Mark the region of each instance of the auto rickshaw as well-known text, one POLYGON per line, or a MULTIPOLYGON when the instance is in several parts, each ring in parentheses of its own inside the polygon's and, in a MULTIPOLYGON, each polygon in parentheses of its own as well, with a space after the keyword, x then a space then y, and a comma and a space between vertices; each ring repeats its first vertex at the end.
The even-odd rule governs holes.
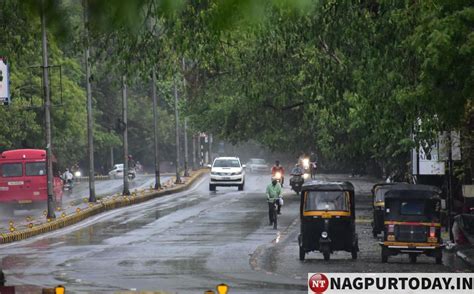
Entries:
POLYGON ((372 229, 373 237, 376 238, 378 234, 382 233, 384 226, 384 196, 387 191, 395 184, 393 183, 379 183, 374 185, 372 189, 373 203, 373 214, 372 229))
POLYGON ((380 241, 382 262, 386 263, 390 255, 405 254, 409 254, 410 262, 415 264, 418 255, 423 254, 435 258, 437 264, 442 264, 442 250, 444 246, 442 243, 440 217, 441 201, 439 196, 441 192, 437 187, 425 185, 403 184, 396 184, 391 187, 389 191, 385 193, 384 232, 383 242, 380 241))
POLYGON ((357 255, 359 250, 358 243, 358 238, 355 227, 355 217, 354 186, 349 182, 326 182, 313 180, 305 183, 302 187, 300 198, 300 209, 301 231, 298 237, 299 245, 299 259, 304 261, 306 253, 313 251, 320 251, 323 255, 325 260, 330 260, 330 254, 336 251, 347 251, 352 253, 352 259, 357 259, 357 255))

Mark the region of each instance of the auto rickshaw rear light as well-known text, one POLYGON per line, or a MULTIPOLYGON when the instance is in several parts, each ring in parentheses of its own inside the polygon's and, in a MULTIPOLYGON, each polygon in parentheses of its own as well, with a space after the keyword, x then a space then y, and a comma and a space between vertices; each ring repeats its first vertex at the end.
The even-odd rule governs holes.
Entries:
POLYGON ((429 237, 434 238, 436 235, 436 228, 434 227, 430 227, 429 236, 429 237))
POLYGON ((394 233, 394 229, 395 225, 391 224, 389 225, 388 226, 388 233, 394 233))

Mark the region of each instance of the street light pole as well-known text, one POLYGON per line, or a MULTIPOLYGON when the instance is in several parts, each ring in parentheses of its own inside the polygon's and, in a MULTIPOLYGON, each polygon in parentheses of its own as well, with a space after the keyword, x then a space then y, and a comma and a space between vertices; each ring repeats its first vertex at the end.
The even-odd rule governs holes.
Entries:
POLYGON ((152 72, 152 85, 153 107, 153 117, 154 131, 155 159, 155 184, 154 189, 156 190, 161 188, 160 176, 159 161, 159 154, 158 137, 157 116, 158 118, 157 107, 156 82, 156 71, 155 67, 153 67, 152 72))
POLYGON ((176 180, 175 184, 181 183, 180 172, 179 168, 180 156, 180 152, 179 131, 179 124, 178 103, 178 94, 176 80, 174 82, 174 86, 175 106, 175 111, 176 131, 176 180))
POLYGON ((187 177, 189 176, 188 167, 188 146, 187 129, 187 118, 185 118, 184 121, 184 145, 185 143, 184 150, 185 154, 184 165, 184 176, 187 177))
POLYGON ((452 142, 451 131, 447 132, 449 146, 448 153, 448 199, 447 203, 448 213, 448 225, 449 239, 453 242, 452 223, 453 200, 452 185, 452 173, 453 169, 452 150, 452 142))
POLYGON ((128 168, 129 170, 128 161, 128 131, 127 108, 127 91, 126 78, 125 74, 122 78, 122 102, 123 126, 122 124, 123 132, 123 157, 124 161, 123 178, 123 195, 130 195, 129 187, 128 174, 128 168))
MULTIPOLYGON (((188 169, 188 147, 187 128, 187 117, 185 117, 184 120, 184 176, 187 177, 189 176, 188 169)), ((183 80, 183 86, 184 92, 186 95, 186 84, 185 71, 186 69, 184 56, 182 59, 183 80)))
POLYGON ((92 106, 91 83, 91 74, 89 61, 90 57, 89 48, 89 35, 88 12, 88 0, 84 0, 83 3, 84 16, 85 38, 85 56, 86 78, 87 102, 87 118, 88 140, 89 166, 89 202, 96 202, 95 185, 94 156, 93 135, 93 121, 92 106))
POLYGON ((192 137, 192 169, 195 170, 196 168, 196 137, 194 134, 192 137))
POLYGON ((44 0, 41 3, 41 20, 42 42, 42 58, 43 64, 42 68, 43 78, 43 92, 45 101, 44 103, 46 138, 46 160, 47 168, 46 166, 47 182, 47 218, 52 219, 56 217, 54 212, 53 183, 52 156, 52 147, 51 124, 51 116, 50 112, 51 104, 50 98, 49 77, 48 52, 47 43, 46 28, 46 24, 45 7, 44 0))

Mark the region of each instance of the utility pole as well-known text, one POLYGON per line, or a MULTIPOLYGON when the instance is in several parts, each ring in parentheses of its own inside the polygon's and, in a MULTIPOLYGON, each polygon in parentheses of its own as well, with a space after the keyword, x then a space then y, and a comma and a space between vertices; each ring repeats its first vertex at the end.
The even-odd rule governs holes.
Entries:
POLYGON ((49 78, 48 52, 46 30, 46 21, 44 0, 41 1, 41 19, 42 41, 42 58, 43 64, 42 68, 43 78, 43 92, 45 101, 44 103, 46 138, 46 157, 47 165, 46 169, 47 177, 47 219, 55 219, 55 200, 53 197, 53 181, 52 158, 52 147, 51 124, 51 115, 50 111, 51 105, 50 97, 49 78))
POLYGON ((114 148, 112 145, 110 148, 110 161, 111 165, 110 168, 112 169, 114 165, 114 148))
POLYGON ((152 72, 152 91, 153 105, 154 139, 155 151, 154 149, 155 163, 155 184, 154 189, 157 190, 161 188, 160 176, 159 161, 159 155, 158 136, 157 117, 158 119, 157 106, 156 83, 156 71, 155 67, 153 67, 152 72))
POLYGON ((447 205, 448 211, 448 227, 449 237, 451 241, 453 241, 452 226, 452 209, 453 204, 452 183, 452 172, 453 168, 452 151, 452 144, 451 131, 448 131, 447 134, 449 147, 448 152, 448 201, 447 205))
POLYGON ((185 146, 184 150, 185 154, 184 167, 184 176, 187 177, 189 176, 188 167, 188 146, 187 129, 187 118, 185 118, 184 121, 184 142, 185 146))
POLYGON ((212 147, 213 139, 212 134, 209 134, 209 145, 208 150, 209 148, 209 155, 210 163, 212 166, 213 162, 212 147))
POLYGON ((176 182, 174 183, 178 184, 181 183, 180 173, 179 166, 180 159, 179 152, 180 154, 179 134, 179 124, 178 103, 178 94, 176 80, 174 82, 174 86, 175 106, 175 111, 176 131, 176 182))
POLYGON ((192 137, 192 169, 195 170, 196 168, 196 137, 194 134, 192 137))
POLYGON ((127 100, 127 92, 126 77, 125 74, 122 78, 122 100, 123 126, 122 124, 123 130, 123 156, 124 160, 123 179, 123 195, 130 195, 129 187, 128 174, 129 167, 128 164, 128 131, 127 108, 128 107, 127 100))
POLYGON ((85 56, 86 78, 87 102, 87 118, 88 140, 89 166, 89 202, 96 202, 95 185, 94 156, 93 135, 93 121, 92 106, 91 83, 91 74, 89 61, 90 57, 89 48, 89 34, 88 11, 88 0, 84 0, 83 3, 84 17, 85 39, 85 56))
MULTIPOLYGON (((187 177, 189 176, 188 167, 188 147, 187 128, 187 117, 185 117, 184 120, 184 169, 184 176, 187 177)), ((184 92, 184 96, 186 100, 186 94, 187 94, 186 90, 186 86, 185 69, 186 71, 185 63, 185 59, 183 56, 182 60, 183 80, 183 86, 184 92)))

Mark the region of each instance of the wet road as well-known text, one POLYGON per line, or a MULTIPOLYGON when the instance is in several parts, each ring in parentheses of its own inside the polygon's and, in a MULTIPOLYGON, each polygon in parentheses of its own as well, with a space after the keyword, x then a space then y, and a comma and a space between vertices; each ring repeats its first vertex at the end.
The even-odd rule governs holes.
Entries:
MULTIPOLYGON (((4 232, 8 231, 8 222, 11 220, 16 223, 20 223, 25 220, 25 218, 30 217, 33 219, 44 218, 43 212, 46 208, 46 204, 44 208, 30 208, 28 207, 15 209, 12 215, 11 207, 0 207, 0 232, 4 232)), ((65 208, 72 203, 80 201, 84 198, 89 198, 89 185, 87 181, 84 182, 76 182, 73 189, 69 191, 64 191, 63 198, 63 207, 65 208)), ((95 181, 96 194, 98 197, 111 195, 123 192, 123 178, 118 178, 120 179, 100 180, 95 181)), ((154 175, 138 175, 135 179, 129 182, 130 188, 131 191, 149 188, 155 183, 154 175)), ((170 179, 170 176, 161 176, 161 182, 163 183, 170 179)))
MULTIPOLYGON (((0 245, 1 266, 7 274, 8 284, 20 285, 22 291, 34 290, 40 287, 64 284, 67 290, 76 293, 93 293, 129 290, 160 290, 175 293, 200 293, 222 282, 229 285, 233 293, 307 293, 306 278, 308 272, 449 272, 466 270, 464 265, 450 255, 445 253, 444 265, 435 265, 433 259, 420 257, 417 264, 409 264, 406 256, 391 257, 388 264, 380 263, 380 249, 371 235, 369 218, 370 208, 368 193, 373 183, 362 179, 351 179, 356 188, 357 227, 361 252, 357 261, 351 260, 349 253, 336 252, 328 262, 324 262, 320 253, 310 253, 304 263, 298 260, 297 234, 299 230, 298 212, 299 198, 285 187, 285 204, 279 222, 280 230, 273 230, 268 224, 267 206, 262 192, 269 180, 268 175, 247 175, 245 191, 239 193, 236 188, 218 188, 217 192, 208 192, 208 177, 203 178, 189 191, 167 196, 134 206, 111 211, 65 229, 15 244, 0 245)), ((325 179, 336 180, 342 177, 325 175, 325 179)))

